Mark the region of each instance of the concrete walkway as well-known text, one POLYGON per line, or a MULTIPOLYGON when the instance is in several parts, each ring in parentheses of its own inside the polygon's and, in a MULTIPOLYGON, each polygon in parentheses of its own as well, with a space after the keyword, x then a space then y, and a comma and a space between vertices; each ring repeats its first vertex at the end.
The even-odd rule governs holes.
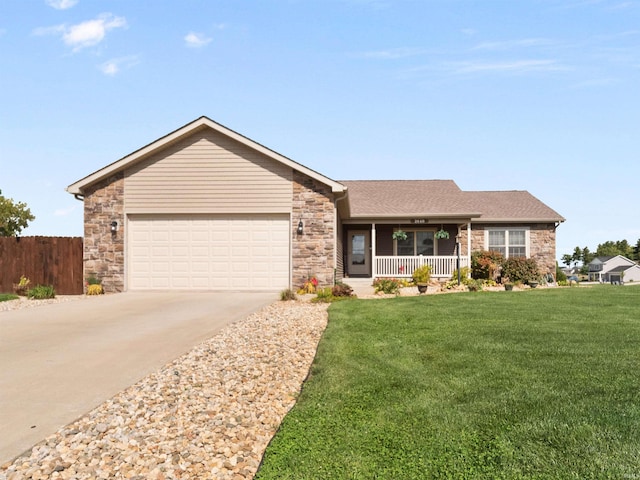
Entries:
POLYGON ((227 324, 239 320, 277 299, 275 293, 126 293, 96 297, 0 313, 0 439, 0 465, 14 458, 60 428, 78 418, 132 384, 188 351, 198 343, 212 336, 227 324))

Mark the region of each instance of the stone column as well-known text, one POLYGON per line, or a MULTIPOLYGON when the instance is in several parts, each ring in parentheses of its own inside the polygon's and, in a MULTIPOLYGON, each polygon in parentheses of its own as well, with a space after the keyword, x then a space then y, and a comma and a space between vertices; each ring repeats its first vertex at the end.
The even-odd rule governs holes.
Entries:
POLYGON ((106 293, 123 291, 125 271, 124 258, 124 237, 125 229, 124 206, 124 173, 118 173, 98 183, 84 193, 84 279, 94 276, 100 280, 106 293), (118 223, 116 232, 112 233, 110 224, 114 221, 118 223))
POLYGON ((317 181, 298 172, 293 173, 293 183, 292 216, 292 289, 299 289, 309 277, 315 276, 318 280, 320 286, 329 286, 333 284, 335 266, 335 237, 334 230, 336 214, 333 203, 333 194, 329 187, 317 181), (297 234, 297 227, 300 220, 303 224, 303 234, 297 234))

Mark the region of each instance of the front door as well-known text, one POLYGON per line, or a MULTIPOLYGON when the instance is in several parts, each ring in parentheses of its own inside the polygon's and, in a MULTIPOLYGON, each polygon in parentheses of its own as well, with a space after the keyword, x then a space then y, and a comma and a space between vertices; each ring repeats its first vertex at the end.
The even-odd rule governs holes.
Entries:
POLYGON ((347 260, 348 264, 347 269, 350 276, 371 276, 370 231, 362 230, 364 231, 349 231, 348 236, 348 251, 347 260))

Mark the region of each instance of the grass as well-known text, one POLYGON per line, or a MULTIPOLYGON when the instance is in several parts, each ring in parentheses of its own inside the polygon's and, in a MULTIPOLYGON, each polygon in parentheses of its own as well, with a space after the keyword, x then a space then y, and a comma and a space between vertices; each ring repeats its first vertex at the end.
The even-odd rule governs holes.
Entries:
POLYGON ((12 300, 17 299, 20 297, 18 295, 6 293, 0 293, 0 302, 12 300))
POLYGON ((640 287, 599 286, 591 288, 533 290, 525 292, 484 292, 347 302, 331 305, 329 323, 307 381, 297 402, 268 448, 256 479, 461 479, 472 478, 505 479, 640 478, 640 287))

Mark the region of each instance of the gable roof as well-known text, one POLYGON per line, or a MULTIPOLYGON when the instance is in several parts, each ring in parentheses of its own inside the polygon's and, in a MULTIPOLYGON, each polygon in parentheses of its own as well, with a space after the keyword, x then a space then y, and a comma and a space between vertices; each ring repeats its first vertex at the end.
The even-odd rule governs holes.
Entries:
POLYGON ((171 145, 201 129, 210 128, 244 145, 265 155, 270 158, 325 184, 331 188, 333 192, 343 192, 345 189, 343 185, 276 152, 212 120, 205 115, 195 120, 149 144, 137 150, 109 165, 87 176, 68 186, 66 190, 72 194, 81 195, 85 188, 133 165, 154 153, 171 145))
POLYGON ((446 218, 464 218, 478 222, 561 222, 565 220, 562 216, 526 191, 462 191, 453 180, 359 180, 355 181, 340 181, 348 188, 349 218, 421 217, 446 218))
POLYGON ((618 258, 626 263, 631 266, 636 265, 636 263, 632 260, 624 256, 619 254, 620 255, 606 256, 599 256, 594 259, 590 264, 597 264, 601 263, 603 264, 608 262, 614 259, 618 258))
POLYGON ((617 273, 621 272, 626 271, 635 267, 640 267, 636 264, 629 264, 627 265, 620 265, 613 268, 608 271, 607 273, 617 273))

